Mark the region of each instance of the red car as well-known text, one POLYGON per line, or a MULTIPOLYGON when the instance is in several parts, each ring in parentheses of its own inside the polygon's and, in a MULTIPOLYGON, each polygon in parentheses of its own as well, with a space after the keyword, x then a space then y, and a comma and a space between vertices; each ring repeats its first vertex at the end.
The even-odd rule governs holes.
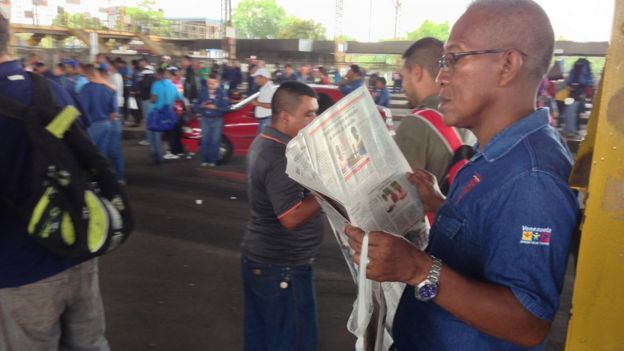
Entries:
MULTIPOLYGON (((223 131, 219 153, 219 163, 224 163, 228 161, 232 155, 237 156, 242 156, 246 155, 250 146, 257 134, 257 121, 254 117, 254 106, 249 103, 257 97, 259 93, 255 93, 230 107, 230 111, 225 114, 223 131)), ((183 127, 182 142, 188 152, 198 152, 202 134, 201 131, 200 115, 196 115, 188 121, 186 126, 183 127)), ((317 85, 311 84, 310 86, 315 90, 318 95, 319 105, 324 109, 328 108, 343 97, 337 86, 325 85, 317 85)), ((384 120, 389 131, 394 134, 392 116, 390 109, 378 105, 379 114, 384 120)))

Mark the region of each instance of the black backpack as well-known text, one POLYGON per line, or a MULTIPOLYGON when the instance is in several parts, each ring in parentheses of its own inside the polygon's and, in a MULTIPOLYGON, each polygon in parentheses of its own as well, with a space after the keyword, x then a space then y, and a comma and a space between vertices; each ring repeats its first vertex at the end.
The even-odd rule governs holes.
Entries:
POLYGON ((4 96, 0 96, 0 115, 23 120, 29 138, 31 157, 32 184, 30 197, 25 204, 17 204, 6 198, 1 199, 16 210, 27 224, 27 232, 35 241, 58 255, 69 258, 86 259, 104 254, 114 249, 127 239, 133 228, 133 221, 127 197, 117 180, 106 159, 102 156, 86 134, 74 121, 80 114, 72 105, 62 109, 56 104, 46 79, 35 74, 28 73, 33 85, 33 105, 27 106, 4 96))

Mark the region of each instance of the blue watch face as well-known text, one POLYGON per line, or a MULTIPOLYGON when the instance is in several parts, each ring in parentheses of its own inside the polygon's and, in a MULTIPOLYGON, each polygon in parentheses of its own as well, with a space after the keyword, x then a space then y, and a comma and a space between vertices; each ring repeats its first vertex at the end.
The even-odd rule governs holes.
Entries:
POLYGON ((419 288, 418 289, 418 294, 422 300, 428 300, 434 298, 437 294, 437 292, 438 288, 436 284, 431 283, 423 285, 419 288))

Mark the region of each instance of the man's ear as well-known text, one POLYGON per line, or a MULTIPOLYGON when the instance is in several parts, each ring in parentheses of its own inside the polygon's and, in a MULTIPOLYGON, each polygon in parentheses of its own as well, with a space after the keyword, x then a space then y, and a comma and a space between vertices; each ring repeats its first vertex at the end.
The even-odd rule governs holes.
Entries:
POLYGON ((424 71, 422 66, 418 64, 412 64, 411 68, 409 71, 409 79, 411 79, 413 83, 414 82, 420 82, 424 77, 424 71))
POLYGON ((512 49, 504 53, 501 62, 500 71, 499 86, 503 87, 508 85, 517 78, 525 62, 525 58, 521 52, 517 50, 512 49))
POLYGON ((290 115, 288 112, 284 111, 280 111, 278 114, 278 120, 277 122, 283 126, 286 127, 289 125, 290 121, 290 115))

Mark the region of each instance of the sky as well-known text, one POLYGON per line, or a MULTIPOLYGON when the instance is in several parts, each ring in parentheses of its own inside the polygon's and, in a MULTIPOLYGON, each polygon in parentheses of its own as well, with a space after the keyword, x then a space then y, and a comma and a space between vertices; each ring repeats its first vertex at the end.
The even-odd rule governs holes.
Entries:
MULTIPOLYGON (((395 14, 394 3, 398 0, 343 0, 343 19, 341 28, 336 27, 336 0, 276 0, 277 4, 284 8, 287 14, 321 23, 327 30, 328 39, 333 38, 335 33, 346 35, 360 41, 376 41, 394 38, 395 14)), ((609 41, 615 1, 623 0, 536 0, 545 10, 551 19, 555 32, 555 37, 576 41, 609 41)), ((471 0, 399 0, 401 7, 398 17, 397 27, 398 37, 404 36, 408 32, 417 28, 427 19, 437 23, 449 22, 452 26, 471 0)), ((200 17, 220 20, 221 0, 156 0, 156 6, 164 11, 166 17, 200 17)), ((130 6, 135 5, 142 0, 80 0, 80 5, 69 5, 66 0, 48 0, 50 21, 58 5, 64 7, 70 12, 77 10, 99 13, 100 9, 110 6, 130 6)), ((22 13, 26 10, 32 9, 31 0, 12 0, 12 6, 15 13, 22 13)), ((234 8, 240 0, 231 0, 234 8)))
MULTIPOLYGON (((536 0, 549 15, 555 31, 555 37, 578 41, 609 41, 615 0, 536 0)), ((359 41, 377 41, 383 39, 390 39, 394 37, 394 23, 395 15, 394 0, 343 0, 343 16, 342 33, 355 38, 359 41)), ((465 9, 470 0, 401 0, 401 9, 398 22, 398 30, 399 36, 417 28, 426 19, 439 23, 447 21, 452 25, 465 9)), ((332 38, 336 31, 335 14, 335 0, 275 0, 278 4, 284 8, 287 14, 316 21, 324 25, 327 30, 328 37, 332 38)), ((167 17, 203 17, 220 19, 220 0, 157 0, 157 6, 163 9, 167 17)), ((238 0, 232 0, 232 5, 235 9, 238 0)), ((129 3, 135 0, 118 0, 129 3)))

